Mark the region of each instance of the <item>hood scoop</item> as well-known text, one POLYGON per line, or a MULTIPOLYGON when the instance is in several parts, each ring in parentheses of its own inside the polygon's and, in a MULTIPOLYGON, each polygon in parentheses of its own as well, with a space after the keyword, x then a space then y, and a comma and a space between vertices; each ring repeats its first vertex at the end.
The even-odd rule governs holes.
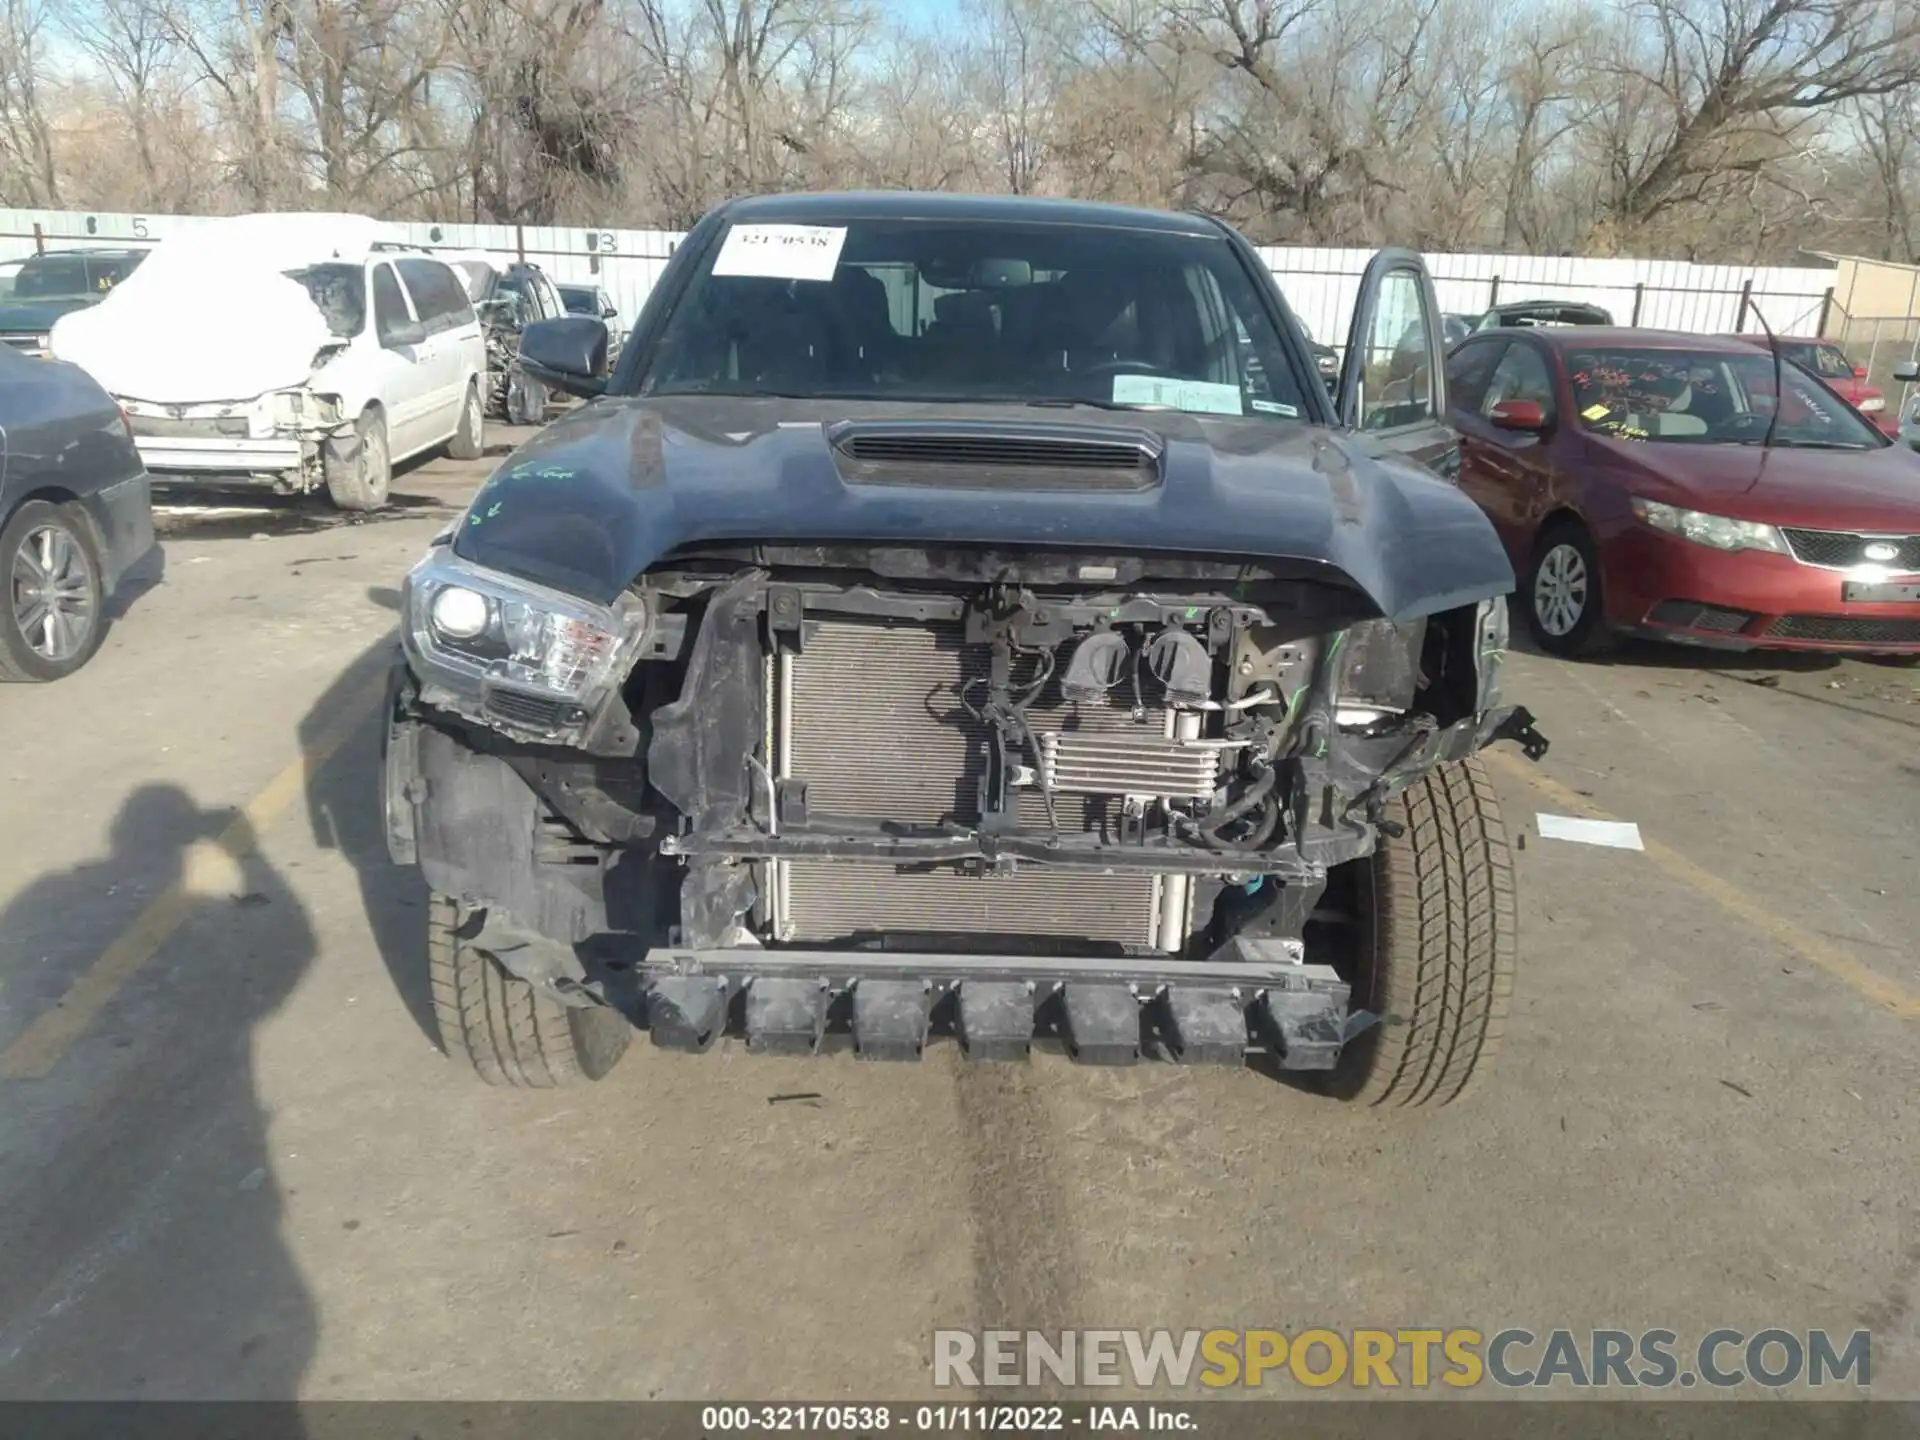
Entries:
POLYGON ((921 486, 951 489, 1011 489, 1053 491, 1141 491, 1161 482, 1165 445, 1158 435, 1139 429, 994 422, 847 422, 829 428, 827 433, 842 479, 850 485, 921 486))

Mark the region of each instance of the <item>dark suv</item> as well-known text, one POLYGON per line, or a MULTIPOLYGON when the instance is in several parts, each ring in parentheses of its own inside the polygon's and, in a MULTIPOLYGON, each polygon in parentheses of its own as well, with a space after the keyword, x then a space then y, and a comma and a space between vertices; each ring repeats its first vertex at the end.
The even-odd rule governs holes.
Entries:
POLYGON ((486 259, 461 256, 450 261, 459 271, 485 331, 488 355, 487 413, 514 424, 537 424, 543 419, 550 400, 547 386, 522 371, 517 361, 521 333, 526 325, 570 314, 558 287, 540 266, 523 260, 497 265, 486 259))
POLYGON ((144 249, 88 248, 40 253, 27 259, 17 272, 8 300, 0 306, 0 340, 20 353, 43 357, 53 323, 64 314, 97 303, 147 257, 144 249))
POLYGON ((509 458, 409 575, 386 724, 384 807, 393 858, 421 868, 433 897, 423 956, 445 1045, 494 1083, 546 1085, 605 1073, 641 1024, 659 1045, 697 1051, 738 1032, 751 1050, 916 1059, 931 1036, 952 1035, 974 1059, 1017 1059, 1042 1042, 1091 1063, 1167 1060, 1325 1071, 1340 1094, 1397 1105, 1449 1102, 1489 1068, 1515 962, 1514 880, 1496 798, 1476 752, 1500 737, 1544 745, 1498 690, 1513 573, 1491 525, 1455 485, 1434 288, 1417 254, 1384 250, 1364 276, 1334 395, 1270 274, 1244 238, 1210 218, 1030 199, 888 194, 766 197, 721 206, 678 246, 610 377, 603 320, 585 315, 527 325, 518 358, 527 371, 588 400, 509 458), (1409 322, 1425 337, 1418 364, 1390 363, 1409 322))

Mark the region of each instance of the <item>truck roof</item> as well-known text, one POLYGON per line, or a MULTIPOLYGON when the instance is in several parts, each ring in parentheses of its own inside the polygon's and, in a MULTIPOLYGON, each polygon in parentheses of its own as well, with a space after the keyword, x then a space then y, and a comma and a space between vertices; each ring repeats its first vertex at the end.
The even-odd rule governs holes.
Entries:
POLYGON ((722 212, 731 220, 770 223, 812 223, 866 219, 900 219, 1036 223, 1148 230, 1217 238, 1224 232, 1218 223, 1203 216, 1084 201, 1023 196, 994 196, 942 193, 881 191, 766 195, 741 198, 725 205, 722 212))

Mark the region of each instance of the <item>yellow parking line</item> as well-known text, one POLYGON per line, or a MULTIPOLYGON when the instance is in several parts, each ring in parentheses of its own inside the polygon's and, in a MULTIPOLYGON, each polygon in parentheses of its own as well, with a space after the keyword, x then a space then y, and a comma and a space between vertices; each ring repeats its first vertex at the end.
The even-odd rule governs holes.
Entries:
MULTIPOLYGON (((162 946, 199 903, 189 864, 186 873, 163 889, 72 984, 55 1008, 42 1013, 0 1053, 0 1080, 44 1079, 136 970, 162 946)), ((253 852, 266 831, 303 792, 310 777, 348 740, 383 694, 385 678, 380 676, 354 694, 340 715, 305 747, 299 757, 276 774, 213 841, 215 852, 236 861, 253 852)))
MULTIPOLYGON (((1904 1020, 1920 1020, 1920 997, 1897 981, 1861 963, 1850 952, 1772 912, 1761 900, 1700 866, 1643 832, 1642 839, 1646 854, 1658 867, 1864 996, 1904 1020)), ((1527 762, 1501 752, 1489 751, 1486 758, 1569 812, 1600 820, 1617 819, 1527 762)))

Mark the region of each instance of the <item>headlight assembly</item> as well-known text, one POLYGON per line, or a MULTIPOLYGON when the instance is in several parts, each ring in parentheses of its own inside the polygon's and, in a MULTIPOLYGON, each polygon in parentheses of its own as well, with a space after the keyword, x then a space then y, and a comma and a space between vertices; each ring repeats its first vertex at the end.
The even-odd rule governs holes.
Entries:
POLYGON ((404 590, 404 642, 425 686, 439 686, 473 710, 510 712, 495 699, 503 688, 527 700, 552 702, 545 710, 512 704, 511 716, 525 728, 536 714, 549 714, 551 721, 530 727, 552 732, 581 725, 619 684, 636 659, 649 631, 649 610, 640 595, 626 594, 607 607, 469 563, 438 545, 408 575, 404 590))
POLYGON ((1631 504, 1636 517, 1651 527, 1695 543, 1724 551, 1760 550, 1783 554, 1791 553, 1779 530, 1771 525, 1693 511, 1658 502, 1635 497, 1631 504))

